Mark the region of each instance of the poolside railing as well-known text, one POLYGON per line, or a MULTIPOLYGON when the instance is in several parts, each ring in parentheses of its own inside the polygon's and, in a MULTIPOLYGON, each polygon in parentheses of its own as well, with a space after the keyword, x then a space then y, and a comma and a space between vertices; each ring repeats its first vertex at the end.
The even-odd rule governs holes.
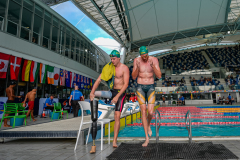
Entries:
POLYGON ((155 124, 156 134, 156 143, 158 143, 159 139, 159 131, 161 124, 161 117, 160 113, 156 108, 155 113, 155 122, 156 126, 155 124), (158 122, 159 119, 159 124, 158 122))
POLYGON ((191 113, 189 109, 188 112, 187 112, 185 117, 186 129, 188 130, 189 144, 192 143, 192 131, 191 126, 192 128, 191 121, 191 113))

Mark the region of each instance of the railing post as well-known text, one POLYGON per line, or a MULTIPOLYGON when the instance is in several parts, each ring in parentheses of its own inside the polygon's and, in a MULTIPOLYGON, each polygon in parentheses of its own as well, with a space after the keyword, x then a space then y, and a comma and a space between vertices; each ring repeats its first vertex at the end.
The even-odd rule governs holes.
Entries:
POLYGON ((157 112, 155 110, 155 122, 156 136, 156 143, 158 143, 159 139, 158 131, 159 133, 158 129, 157 120, 158 115, 157 117, 157 112))
POLYGON ((185 117, 186 129, 188 130, 189 144, 192 143, 192 137, 191 124, 191 115, 190 111, 188 111, 185 117), (187 122, 187 121, 187 117, 189 120, 189 128, 187 122))

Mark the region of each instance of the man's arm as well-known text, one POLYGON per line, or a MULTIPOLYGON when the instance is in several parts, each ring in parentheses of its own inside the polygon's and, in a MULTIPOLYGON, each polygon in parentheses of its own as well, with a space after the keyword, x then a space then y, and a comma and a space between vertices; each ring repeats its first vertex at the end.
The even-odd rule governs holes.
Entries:
POLYGON ((135 80, 137 77, 139 73, 139 62, 138 58, 135 58, 134 60, 134 64, 132 74, 132 78, 135 80))
MULTIPOLYGON (((95 94, 95 92, 101 82, 101 73, 96 81, 93 86, 91 92, 90 92, 90 100, 93 101, 94 97, 96 96, 94 94, 95 94)), ((83 97, 83 96, 82 96, 83 97)), ((84 98, 83 99, 84 99, 84 98)))
POLYGON ((9 90, 11 97, 14 97, 21 98, 21 96, 15 96, 13 93, 13 89, 11 89, 9 90))
POLYGON ((156 76, 156 77, 160 79, 162 74, 159 66, 158 59, 154 57, 152 61, 152 63, 150 59, 149 62, 151 66, 153 69, 154 73, 156 76))
POLYGON ((27 106, 26 105, 26 101, 28 96, 28 93, 27 93, 25 98, 23 102, 23 107, 27 106))
POLYGON ((82 100, 84 101, 85 100, 83 95, 82 97, 81 95, 82 100))
POLYGON ((25 104, 28 96, 28 93, 27 93, 25 98, 23 102, 23 104, 25 104))
POLYGON ((124 93, 128 86, 129 80, 129 71, 128 67, 124 65, 124 73, 123 77, 124 81, 124 85, 123 86, 119 92, 115 97, 113 97, 112 103, 117 103, 119 97, 124 93))
POLYGON ((50 105, 47 103, 46 102, 46 106, 53 107, 55 105, 50 105))
POLYGON ((71 107, 71 103, 72 95, 70 95, 69 104, 71 107))

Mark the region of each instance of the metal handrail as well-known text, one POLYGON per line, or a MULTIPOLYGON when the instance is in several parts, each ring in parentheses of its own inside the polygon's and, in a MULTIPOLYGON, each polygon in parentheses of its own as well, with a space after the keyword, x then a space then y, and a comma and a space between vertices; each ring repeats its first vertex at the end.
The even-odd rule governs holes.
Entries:
POLYGON ((192 128, 191 119, 191 113, 189 109, 188 112, 187 112, 185 117, 186 129, 188 130, 189 144, 192 143, 192 131, 191 126, 192 128), (189 122, 186 121, 189 120, 189 122))
POLYGON ((156 143, 158 143, 159 139, 159 131, 161 124, 161 117, 160 113, 156 108, 155 113, 155 123, 156 137, 156 143), (158 123, 158 118, 156 117, 159 117, 159 125, 158 125, 157 121, 158 123))

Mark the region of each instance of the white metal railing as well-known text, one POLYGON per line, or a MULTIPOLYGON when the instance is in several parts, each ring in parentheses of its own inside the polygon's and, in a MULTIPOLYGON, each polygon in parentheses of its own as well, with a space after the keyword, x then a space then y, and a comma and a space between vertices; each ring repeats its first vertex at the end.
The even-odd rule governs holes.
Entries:
POLYGON ((156 143, 158 143, 159 139, 159 131, 161 124, 161 114, 160 113, 156 108, 155 113, 155 122, 156 136, 156 143))
POLYGON ((188 112, 187 112, 185 117, 186 129, 188 130, 189 144, 192 143, 192 131, 191 126, 192 128, 191 119, 191 113, 189 109, 188 112))

